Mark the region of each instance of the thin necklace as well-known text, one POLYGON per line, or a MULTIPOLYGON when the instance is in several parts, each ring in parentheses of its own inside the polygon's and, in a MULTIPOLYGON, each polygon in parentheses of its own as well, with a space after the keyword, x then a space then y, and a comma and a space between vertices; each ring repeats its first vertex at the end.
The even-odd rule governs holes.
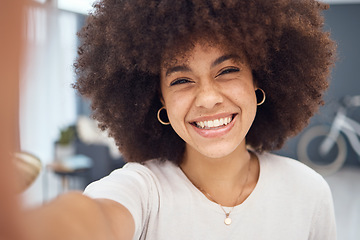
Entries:
POLYGON ((238 202, 241 196, 248 181, 249 174, 250 172, 251 160, 250 158, 248 169, 247 175, 242 187, 241 191, 232 207, 229 212, 226 212, 226 211, 223 206, 216 201, 215 201, 213 197, 203 189, 194 184, 195 187, 197 188, 206 195, 207 195, 209 199, 219 205, 225 214, 225 218, 224 222, 227 226, 231 225, 232 221, 232 220, 230 217, 230 215, 232 211, 238 202))

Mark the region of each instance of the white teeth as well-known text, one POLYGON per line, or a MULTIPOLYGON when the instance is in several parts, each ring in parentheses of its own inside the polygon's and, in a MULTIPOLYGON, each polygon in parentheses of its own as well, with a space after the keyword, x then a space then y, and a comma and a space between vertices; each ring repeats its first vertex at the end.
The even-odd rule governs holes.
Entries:
POLYGON ((220 125, 223 125, 224 123, 224 119, 221 118, 219 122, 220 122, 220 125))
POLYGON ((208 124, 205 124, 205 127, 207 125, 209 127, 213 127, 214 125, 214 121, 206 121, 208 122, 204 122, 208 124))
POLYGON ((230 117, 225 117, 227 118, 214 119, 216 120, 202 121, 196 122, 196 126, 199 128, 205 129, 216 128, 220 126, 229 124, 232 120, 234 118, 230 117))

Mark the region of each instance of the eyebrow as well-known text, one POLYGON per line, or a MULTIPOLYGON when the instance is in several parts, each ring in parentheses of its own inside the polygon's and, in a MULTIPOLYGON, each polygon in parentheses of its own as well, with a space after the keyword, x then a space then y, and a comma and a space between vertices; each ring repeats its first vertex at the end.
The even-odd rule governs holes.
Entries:
MULTIPOLYGON (((173 73, 176 72, 190 72, 191 70, 189 66, 185 65, 180 65, 172 67, 166 70, 166 76, 168 76, 173 73)), ((215 67, 215 66, 220 64, 225 61, 231 59, 237 59, 241 58, 237 55, 233 54, 227 54, 229 55, 224 55, 218 58, 211 64, 211 68, 215 67)))
POLYGON ((227 61, 225 60, 233 59, 237 59, 241 58, 237 55, 233 54, 227 54, 229 55, 225 55, 218 58, 214 61, 211 65, 212 68, 216 66, 217 65, 222 64, 220 63, 227 61))
POLYGON ((173 73, 176 72, 189 72, 192 70, 186 65, 181 65, 173 67, 172 67, 168 69, 167 68, 166 75, 167 76, 168 76, 173 73))

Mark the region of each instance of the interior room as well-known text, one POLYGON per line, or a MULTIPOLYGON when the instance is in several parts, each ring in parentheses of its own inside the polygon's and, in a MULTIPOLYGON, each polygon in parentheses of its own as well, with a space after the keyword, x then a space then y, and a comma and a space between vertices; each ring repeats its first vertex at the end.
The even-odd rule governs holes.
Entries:
MULTIPOLYGON (((25 206, 36 206, 41 205, 70 190, 82 190, 90 183, 107 175, 112 171, 123 166, 125 162, 112 139, 98 129, 97 124, 91 117, 90 103, 78 95, 71 85, 76 81, 73 65, 79 44, 77 33, 85 23, 87 14, 91 10, 92 0, 31 0, 26 13, 26 29, 25 34, 26 44, 23 68, 21 75, 20 104, 20 139, 22 151, 33 155, 41 160, 41 172, 33 184, 22 195, 25 206)), ((331 8, 324 12, 325 27, 337 43, 338 49, 337 62, 331 74, 331 83, 325 97, 325 104, 312 119, 308 126, 298 135, 290 139, 282 150, 275 153, 305 162, 323 175, 332 190, 337 226, 338 240, 355 240, 360 239, 360 84, 358 70, 360 66, 360 0, 327 0, 331 8), (329 140, 328 148, 337 147, 334 151, 324 156, 317 151, 324 147, 320 139, 332 135, 336 137, 329 140), (333 130, 330 134, 330 126, 333 130)))

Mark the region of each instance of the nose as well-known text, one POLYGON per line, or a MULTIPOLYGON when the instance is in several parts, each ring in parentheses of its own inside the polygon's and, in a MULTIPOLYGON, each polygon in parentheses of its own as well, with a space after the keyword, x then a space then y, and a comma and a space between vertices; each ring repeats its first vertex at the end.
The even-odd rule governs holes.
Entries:
POLYGON ((206 81, 206 82, 201 83, 198 89, 196 97, 195 102, 196 107, 202 107, 210 109, 214 107, 214 106, 223 102, 223 96, 219 87, 219 86, 210 81, 206 81))

